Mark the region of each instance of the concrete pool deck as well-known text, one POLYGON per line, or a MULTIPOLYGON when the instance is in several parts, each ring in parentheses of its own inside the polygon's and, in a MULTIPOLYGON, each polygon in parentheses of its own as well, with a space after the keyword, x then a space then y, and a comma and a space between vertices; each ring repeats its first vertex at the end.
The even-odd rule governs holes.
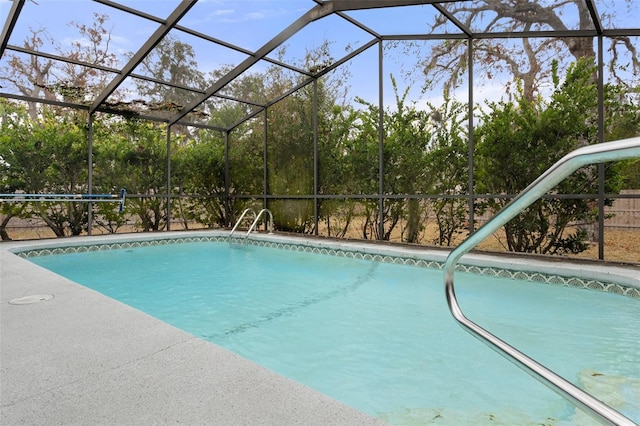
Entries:
POLYGON ((382 422, 300 384, 271 372, 216 345, 204 341, 130 307, 37 266, 9 252, 9 248, 31 244, 8 242, 0 246, 0 425, 104 424, 117 425, 170 424, 269 425, 374 425, 382 422), (29 304, 9 304, 16 299, 39 295, 54 295, 51 299, 29 304))

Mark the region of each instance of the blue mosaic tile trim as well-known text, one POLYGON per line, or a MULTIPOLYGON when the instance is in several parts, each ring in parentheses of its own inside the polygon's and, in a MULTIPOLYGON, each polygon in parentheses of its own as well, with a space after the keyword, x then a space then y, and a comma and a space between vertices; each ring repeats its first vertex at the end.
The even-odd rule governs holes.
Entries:
POLYGON ((18 257, 26 258, 62 254, 89 252, 122 249, 157 246, 186 243, 199 242, 225 242, 229 239, 225 236, 199 236, 195 237, 169 238, 153 240, 131 241, 111 243, 104 243, 85 245, 50 248, 39 248, 17 253, 18 257))
MULTIPOLYGON (((640 289, 623 286, 619 284, 586 279, 534 272, 519 271, 492 267, 481 267, 470 265, 457 264, 456 271, 465 272, 481 275, 536 282, 547 284, 567 286, 613 293, 640 299, 640 289)), ((291 243, 276 242, 250 239, 241 241, 250 245, 317 254, 350 258, 436 269, 443 269, 444 262, 362 252, 337 248, 320 247, 291 243)), ((197 236, 193 237, 169 238, 143 241, 135 241, 52 248, 41 248, 17 253, 18 256, 25 258, 62 254, 156 246, 196 242, 229 242, 228 236, 197 236)))

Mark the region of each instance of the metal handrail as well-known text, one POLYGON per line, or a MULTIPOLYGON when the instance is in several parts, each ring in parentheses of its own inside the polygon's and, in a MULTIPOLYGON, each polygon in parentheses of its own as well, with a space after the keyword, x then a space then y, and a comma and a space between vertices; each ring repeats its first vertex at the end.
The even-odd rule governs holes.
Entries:
POLYGON ((449 308, 454 317, 464 329, 515 364, 529 374, 559 394, 603 424, 635 426, 633 421, 542 365, 465 317, 456 299, 454 287, 454 277, 455 267, 459 259, 485 239, 492 235, 510 220, 544 195, 576 170, 586 165, 633 158, 640 158, 640 137, 592 145, 577 149, 562 158, 525 189, 495 216, 451 252, 444 265, 444 278, 446 295, 449 308))
POLYGON ((255 220, 256 214, 254 210, 250 208, 246 208, 243 212, 231 231, 229 235, 229 239, 230 243, 233 235, 233 234, 247 213, 252 213, 255 220))
POLYGON ((270 210, 268 209, 262 209, 258 214, 251 226, 247 232, 245 238, 249 236, 250 234, 255 228, 259 220, 265 212, 268 213, 269 217, 269 221, 267 223, 268 231, 269 234, 273 234, 273 216, 270 210))

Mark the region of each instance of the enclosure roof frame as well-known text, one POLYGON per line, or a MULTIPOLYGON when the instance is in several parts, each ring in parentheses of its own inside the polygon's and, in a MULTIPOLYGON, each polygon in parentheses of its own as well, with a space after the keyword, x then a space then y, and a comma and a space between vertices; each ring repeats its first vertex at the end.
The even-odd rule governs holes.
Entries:
MULTIPOLYGON (((113 0, 93 0, 98 3, 159 25, 125 65, 119 68, 87 63, 79 60, 10 44, 9 40, 16 26, 20 24, 19 18, 26 0, 13 0, 0 36, 0 58, 10 51, 50 59, 114 74, 108 83, 88 105, 70 102, 48 100, 0 91, 0 97, 16 99, 33 102, 61 105, 88 111, 92 113, 99 111, 126 115, 128 114, 109 105, 108 98, 127 78, 134 78, 193 93, 195 98, 171 115, 159 117, 137 113, 137 117, 166 123, 170 126, 177 124, 216 129, 221 128, 204 123, 191 123, 187 116, 209 99, 215 97, 254 106, 259 109, 223 129, 228 132, 267 107, 289 95, 292 91, 261 103, 219 93, 259 61, 265 61, 296 73, 303 77, 297 88, 303 87, 356 56, 353 52, 318 70, 306 70, 273 58, 268 55, 309 24, 333 14, 369 34, 373 39, 364 45, 382 41, 468 39, 594 37, 625 37, 640 36, 640 28, 604 28, 595 0, 584 0, 593 25, 593 29, 578 29, 512 32, 476 32, 447 9, 447 4, 457 3, 453 0, 312 0, 310 9, 255 51, 250 50, 195 30, 179 22, 197 2, 197 0, 181 0, 166 19, 161 18, 113 0), (166 36, 174 29, 245 55, 246 58, 207 88, 190 87, 137 73, 135 69, 166 36), (382 34, 346 13, 353 11, 409 6, 431 6, 459 31, 450 33, 409 34, 382 34)), ((369 47, 354 50, 361 53, 369 47)))

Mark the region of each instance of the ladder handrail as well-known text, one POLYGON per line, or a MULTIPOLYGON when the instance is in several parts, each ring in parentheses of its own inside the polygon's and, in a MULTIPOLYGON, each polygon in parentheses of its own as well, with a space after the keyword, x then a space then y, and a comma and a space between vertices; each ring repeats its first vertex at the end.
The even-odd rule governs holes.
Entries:
POLYGON ((265 212, 268 213, 269 219, 267 223, 269 234, 273 234, 273 216, 270 210, 265 208, 266 209, 263 209, 259 212, 251 226, 247 232, 245 236, 246 239, 254 229, 256 226, 259 220, 265 212))
POLYGON ((635 426, 633 421, 542 365, 470 320, 464 315, 456 299, 454 285, 455 266, 460 258, 499 229, 510 220, 544 195, 572 173, 581 167, 592 164, 640 157, 640 136, 627 139, 587 146, 576 150, 563 157, 524 190, 488 222, 471 235, 448 255, 444 268, 444 279, 446 296, 450 311, 456 320, 464 329, 529 374, 559 394, 603 424, 635 426))
POLYGON ((254 210, 252 208, 248 208, 243 211, 243 212, 231 231, 229 235, 229 241, 231 241, 232 236, 235 231, 247 213, 252 213, 254 218, 256 218, 256 214, 254 210))

